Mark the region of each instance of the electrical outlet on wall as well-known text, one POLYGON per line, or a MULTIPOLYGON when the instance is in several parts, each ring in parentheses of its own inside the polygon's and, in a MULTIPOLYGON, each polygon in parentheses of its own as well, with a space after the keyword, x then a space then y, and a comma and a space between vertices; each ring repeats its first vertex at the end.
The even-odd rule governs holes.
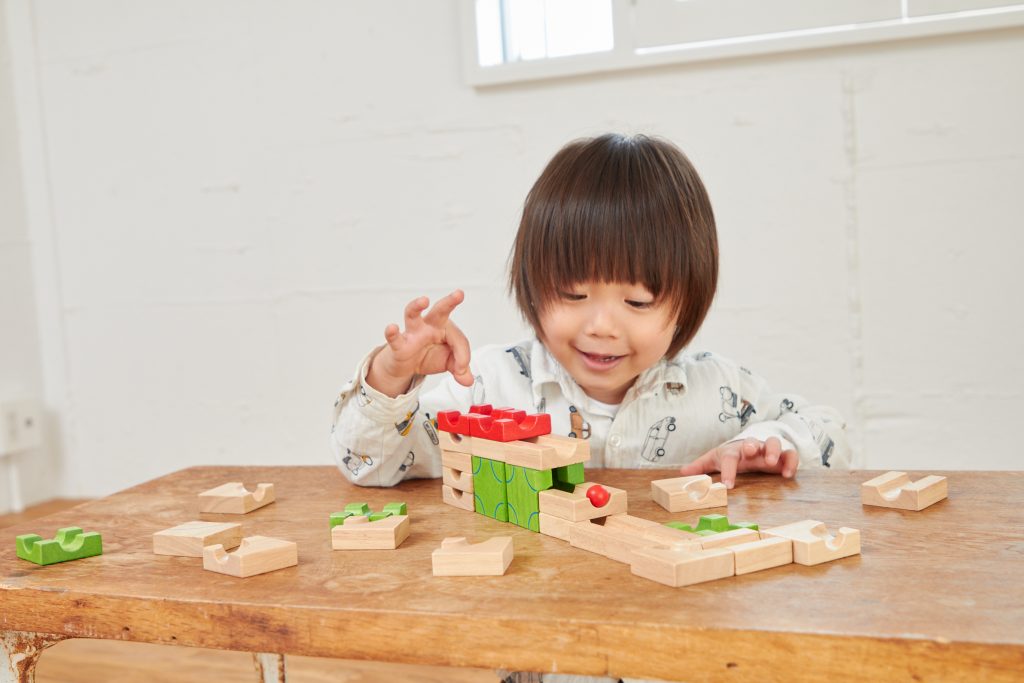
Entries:
POLYGON ((0 456, 38 448, 42 442, 42 413, 40 405, 36 401, 26 400, 15 400, 11 401, 0 401, 0 456))

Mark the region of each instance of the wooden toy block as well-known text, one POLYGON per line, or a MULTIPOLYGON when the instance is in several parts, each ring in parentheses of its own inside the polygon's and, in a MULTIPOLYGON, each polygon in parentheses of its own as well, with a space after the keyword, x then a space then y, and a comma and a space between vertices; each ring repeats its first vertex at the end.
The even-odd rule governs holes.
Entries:
POLYGON ((793 544, 789 539, 778 537, 772 537, 747 543, 731 545, 726 548, 734 554, 735 564, 735 572, 737 576, 775 567, 793 563, 793 544))
POLYGON ((667 522, 666 526, 694 533, 705 536, 743 528, 757 530, 758 524, 747 522, 742 522, 730 523, 726 516, 718 514, 702 515, 695 527, 690 525, 679 522, 667 522))
POLYGON ((712 483, 711 477, 707 475, 697 475, 688 477, 681 477, 657 480, 651 481, 651 491, 654 501, 669 512, 679 512, 718 507, 723 507, 727 505, 727 490, 724 484, 718 483, 712 483))
POLYGON ((581 484, 585 482, 585 474, 584 463, 581 462, 570 465, 559 467, 553 469, 553 487, 565 491, 572 492, 577 484, 581 484))
POLYGON ((852 528, 841 527, 835 536, 829 533, 824 523, 816 520, 806 520, 761 531, 762 538, 782 537, 792 541, 794 562, 803 565, 814 565, 858 554, 860 553, 860 531, 852 528))
POLYGON ((500 521, 508 522, 507 486, 507 473, 505 463, 481 457, 473 456, 473 490, 474 508, 476 512, 500 521))
POLYGON ((748 543, 760 540, 760 536, 757 530, 745 528, 740 528, 704 536, 696 536, 700 538, 701 546, 705 549, 709 549, 730 546, 738 544, 748 543))
POLYGON ((251 536, 242 539, 240 546, 235 552, 227 553, 222 545, 206 546, 203 551, 203 569, 242 578, 244 578, 298 565, 297 545, 293 542, 262 536, 251 536))
POLYGON ((241 482, 231 482, 209 490, 199 494, 200 502, 200 512, 209 513, 245 514, 269 504, 275 501, 274 485, 270 483, 260 483, 254 492, 248 491, 241 482))
POLYGON ((432 568, 434 576, 497 576, 504 575, 513 558, 513 547, 512 538, 508 536, 491 538, 478 544, 470 544, 465 537, 453 537, 443 539, 441 547, 432 552, 432 568))
POLYGON ((699 545, 702 539, 699 535, 666 526, 660 523, 626 514, 617 514, 605 518, 604 527, 638 535, 655 544, 669 546, 675 543, 691 543, 695 542, 699 545))
MULTIPOLYGON (((572 546, 602 555, 612 560, 631 565, 634 550, 645 548, 660 547, 664 548, 671 547, 619 529, 611 528, 589 520, 580 522, 571 522, 569 528, 569 541, 572 546)), ((696 542, 686 547, 695 552, 702 550, 700 544, 696 542)))
POLYGON ((472 512, 475 508, 474 497, 472 493, 458 490, 446 485, 442 485, 442 492, 443 502, 458 508, 472 512))
POLYGON ((473 416, 486 416, 492 413, 492 405, 473 405, 465 415, 456 410, 440 411, 437 416, 437 426, 439 431, 470 436, 470 418, 473 416))
POLYGON ((332 550, 362 550, 367 549, 388 550, 398 548, 409 535, 411 524, 407 515, 393 515, 377 520, 372 520, 367 516, 353 516, 346 519, 344 524, 333 527, 331 531, 332 550))
POLYGON ((238 546, 242 538, 242 529, 240 524, 202 521, 191 521, 153 534, 153 554, 202 558, 203 548, 212 545, 220 545, 229 550, 238 546))
POLYGON ((510 464, 540 470, 551 469, 584 462, 590 460, 590 444, 584 440, 550 434, 517 441, 505 442, 494 441, 444 432, 440 432, 438 436, 441 450, 460 452, 510 464))
POLYGON ((350 503, 346 505, 344 511, 340 512, 331 513, 330 518, 330 527, 333 528, 339 525, 343 525, 347 519, 358 517, 367 517, 370 522, 381 520, 391 516, 400 515, 407 515, 407 505, 403 502, 388 502, 380 512, 373 512, 367 503, 350 503))
POLYGON ((539 532, 539 492, 552 488, 553 476, 552 470, 538 470, 506 464, 507 483, 506 488, 506 495, 508 507, 508 521, 528 530, 539 532))
POLYGON ((474 491, 473 484, 473 475, 470 467, 463 471, 456 470, 450 467, 442 466, 442 483, 454 489, 470 493, 474 491))
POLYGON ((95 556, 102 554, 102 539, 100 534, 96 532, 84 533, 80 527, 66 527, 58 530, 54 539, 45 540, 35 534, 24 534, 16 537, 16 553, 19 558, 41 565, 47 565, 95 556))
POLYGON ((555 489, 550 489, 539 493, 539 511, 572 521, 581 521, 599 518, 627 512, 627 500, 626 491, 608 486, 604 487, 611 495, 607 504, 601 507, 595 507, 586 495, 586 491, 595 484, 591 483, 578 484, 572 493, 555 489))
POLYGON ((863 504, 904 510, 919 511, 947 498, 948 492, 948 483, 946 477, 930 475, 911 483, 907 473, 892 471, 869 480, 861 485, 861 499, 863 504))
POLYGON ((718 549, 691 551, 688 544, 681 544, 668 548, 645 548, 634 550, 630 565, 632 574, 674 587, 679 587, 733 576, 735 564, 733 553, 727 549, 718 549))
POLYGON ((569 528, 574 522, 558 517, 541 512, 538 515, 540 533, 568 542, 569 540, 569 528))
POLYGON ((458 471, 465 472, 472 472, 472 455, 469 453, 463 453, 454 451, 442 450, 441 454, 442 466, 458 471))
POLYGON ((551 424, 550 415, 546 414, 526 415, 524 411, 506 411, 502 410, 486 416, 474 415, 469 416, 470 437, 486 439, 502 442, 514 441, 544 435, 551 433, 551 424))

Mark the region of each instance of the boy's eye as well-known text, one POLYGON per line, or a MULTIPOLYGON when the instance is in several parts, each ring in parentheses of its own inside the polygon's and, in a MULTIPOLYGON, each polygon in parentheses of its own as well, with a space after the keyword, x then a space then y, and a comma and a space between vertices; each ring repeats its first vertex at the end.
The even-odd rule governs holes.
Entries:
POLYGON ((654 301, 645 301, 631 300, 627 300, 626 303, 633 308, 642 309, 648 308, 653 305, 654 301))
POLYGON ((571 301, 579 301, 585 299, 587 295, 568 292, 562 292, 561 294, 562 298, 571 301))

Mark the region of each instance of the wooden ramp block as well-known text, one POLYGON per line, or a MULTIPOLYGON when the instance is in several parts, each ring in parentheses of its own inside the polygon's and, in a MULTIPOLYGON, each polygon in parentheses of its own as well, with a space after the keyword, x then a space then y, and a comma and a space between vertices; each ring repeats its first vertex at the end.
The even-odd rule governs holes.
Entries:
POLYGON ((814 565, 858 554, 860 553, 860 531, 852 528, 841 527, 835 536, 829 533, 824 523, 816 520, 806 520, 761 531, 762 538, 782 537, 792 541, 794 562, 803 565, 814 565))
POLYGON ((562 518, 571 521, 583 521, 618 514, 625 513, 627 508, 627 496, 626 491, 609 486, 603 486, 611 494, 608 502, 602 507, 595 507, 586 495, 587 490, 595 483, 587 482, 576 486, 573 492, 569 492, 553 489, 541 491, 538 496, 540 512, 562 518))
POLYGON ((244 578, 297 565, 297 545, 293 542, 262 536, 251 536, 242 539, 241 544, 237 550, 228 554, 222 545, 207 546, 203 551, 203 569, 236 577, 244 578))
POLYGON ((473 475, 471 467, 464 470, 457 470, 451 467, 443 466, 442 473, 442 482, 453 489, 469 493, 473 493, 474 489, 473 482, 473 475))
POLYGON ((433 576, 503 576, 513 558, 513 547, 512 538, 508 536, 491 538, 478 544, 470 544, 465 537, 453 537, 443 539, 441 547, 433 551, 432 556, 433 576))
POLYGON ((191 521, 153 534, 153 550, 154 554, 193 557, 203 557, 203 550, 206 546, 220 545, 229 550, 238 546, 242 538, 241 524, 200 521, 191 521))
POLYGON ((737 576, 775 567, 793 563, 793 544, 790 539, 779 537, 773 537, 740 544, 731 545, 726 548, 734 554, 735 566, 735 572, 737 576))
POLYGON ((946 477, 933 475, 927 476, 915 482, 911 482, 906 472, 891 471, 861 484, 861 500, 864 505, 868 505, 915 511, 919 511, 948 497, 948 483, 946 477))
POLYGON ((474 497, 473 493, 454 489, 450 486, 442 485, 442 492, 443 502, 463 510, 474 511, 474 497))
POLYGON ((718 483, 712 483, 711 477, 707 475, 697 475, 693 476, 655 480, 651 482, 651 491, 653 500, 669 512, 678 512, 727 506, 727 490, 724 484, 718 483))
POLYGON ((517 441, 503 442, 443 432, 438 434, 441 451, 458 452, 509 464, 539 470, 547 470, 588 461, 590 457, 590 443, 585 440, 550 434, 517 441))
POLYGON ((369 516, 361 515, 347 517, 343 524, 335 526, 331 529, 332 550, 389 550, 398 548, 409 535, 411 525, 408 515, 395 515, 369 522, 369 516))
POLYGON ((729 577, 734 575, 735 562, 733 553, 727 549, 719 549, 692 551, 687 543, 669 548, 649 548, 634 550, 631 564, 631 573, 673 587, 680 587, 729 577))
POLYGON ((274 485, 270 483, 260 483, 254 492, 248 491, 241 482, 231 482, 209 490, 199 494, 200 504, 200 512, 211 513, 245 514, 269 504, 275 501, 274 485))

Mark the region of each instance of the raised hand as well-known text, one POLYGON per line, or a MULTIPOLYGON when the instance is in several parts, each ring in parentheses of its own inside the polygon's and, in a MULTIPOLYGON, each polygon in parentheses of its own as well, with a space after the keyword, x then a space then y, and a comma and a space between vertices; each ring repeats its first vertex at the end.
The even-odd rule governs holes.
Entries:
POLYGON ((780 439, 771 436, 766 441, 750 438, 728 442, 709 451, 694 461, 682 467, 680 471, 683 476, 721 472, 721 481, 730 489, 734 487, 737 473, 748 472, 761 472, 781 474, 785 478, 794 478, 799 465, 799 455, 794 449, 783 450, 780 439))
POLYGON ((452 312, 465 299, 462 290, 456 290, 440 299, 431 308, 428 297, 418 297, 406 306, 404 316, 404 331, 395 324, 388 324, 384 333, 387 344, 373 359, 367 375, 367 383, 379 391, 391 396, 397 396, 407 390, 414 376, 450 372, 461 385, 472 386, 473 378, 469 369, 470 345, 465 335, 450 319, 452 312))

